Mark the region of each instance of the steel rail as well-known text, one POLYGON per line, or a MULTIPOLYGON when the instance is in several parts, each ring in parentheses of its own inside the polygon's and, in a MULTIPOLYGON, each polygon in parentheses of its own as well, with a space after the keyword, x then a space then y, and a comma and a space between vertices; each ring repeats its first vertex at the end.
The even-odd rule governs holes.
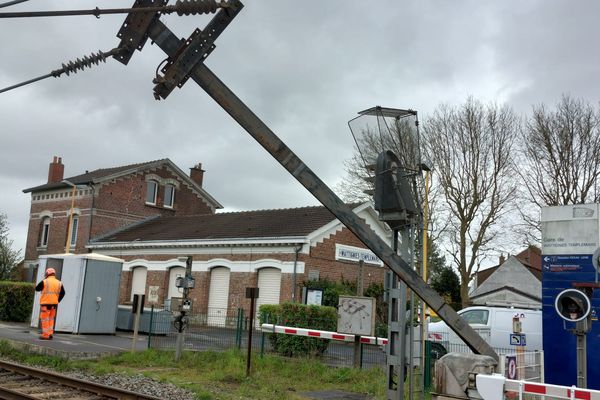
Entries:
MULTIPOLYGON (((0 370, 5 370, 19 374, 47 381, 71 388, 87 392, 96 395, 104 396, 111 399, 128 400, 160 400, 159 398, 152 396, 140 394, 127 390, 117 388, 66 376, 52 372, 36 369, 5 361, 0 361, 0 370)), ((18 391, 4 387, 0 381, 0 398, 11 400, 38 400, 42 397, 35 397, 35 395, 20 393, 18 391)))

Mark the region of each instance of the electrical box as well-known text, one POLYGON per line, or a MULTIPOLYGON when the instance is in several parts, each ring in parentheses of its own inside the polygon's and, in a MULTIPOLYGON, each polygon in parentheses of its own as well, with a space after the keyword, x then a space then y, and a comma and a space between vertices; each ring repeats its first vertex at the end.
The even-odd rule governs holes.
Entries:
POLYGON ((141 315, 144 311, 145 299, 145 295, 143 294, 134 294, 133 298, 132 311, 133 314, 137 313, 138 305, 140 308, 140 313, 141 315), (142 304, 137 304, 140 303, 142 304))
MULTIPOLYGON (((96 334, 114 334, 116 330, 120 281, 123 260, 93 253, 85 254, 65 254, 40 256, 39 266, 35 283, 38 283, 45 278, 45 269, 52 266, 57 271, 56 276, 64 285, 65 295, 58 306, 55 323, 55 331, 81 334, 85 333, 96 334)), ((35 292, 34 302, 31 319, 31 327, 39 328, 39 315, 40 307, 39 303, 41 292, 35 292)))
POLYGON ((384 221, 393 228, 406 223, 407 220, 412 218, 418 214, 418 206, 415 199, 416 197, 412 185, 409 172, 402 165, 396 154, 388 150, 382 152, 378 155, 375 167, 375 175, 374 208, 378 211, 380 219, 384 221))
POLYGON ((195 279, 191 277, 177 277, 175 281, 175 286, 178 288, 186 288, 193 289, 195 286, 195 279))
POLYGON ((522 324, 518 317, 513 317, 513 333, 521 333, 522 331, 522 324))
POLYGON ((183 311, 188 312, 192 310, 193 304, 192 300, 191 299, 187 299, 172 297, 170 302, 171 306, 171 311, 174 312, 179 312, 183 311))

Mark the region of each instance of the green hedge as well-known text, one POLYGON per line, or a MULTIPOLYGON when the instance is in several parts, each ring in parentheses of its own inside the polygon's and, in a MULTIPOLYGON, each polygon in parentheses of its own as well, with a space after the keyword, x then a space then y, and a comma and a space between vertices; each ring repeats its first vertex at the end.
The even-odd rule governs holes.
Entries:
POLYGON ((0 320, 4 321, 23 322, 27 321, 30 318, 32 310, 34 297, 34 284, 30 283, 20 282, 0 281, 0 320))
MULTIPOLYGON (((317 330, 336 331, 337 325, 337 308, 325 306, 307 305, 295 303, 284 303, 279 305, 263 305, 259 308, 261 323, 269 323, 279 325, 301 328, 308 328, 317 330)), ((275 352, 282 355, 289 356, 319 356, 323 354, 327 348, 330 340, 280 334, 269 334, 269 339, 275 352)))

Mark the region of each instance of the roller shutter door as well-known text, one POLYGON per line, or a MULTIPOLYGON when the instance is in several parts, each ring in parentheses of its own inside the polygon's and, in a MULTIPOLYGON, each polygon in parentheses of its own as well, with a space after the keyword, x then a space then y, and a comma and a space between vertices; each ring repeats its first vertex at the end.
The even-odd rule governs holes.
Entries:
POLYGON ((210 280, 208 306, 208 311, 207 324, 214 326, 224 326, 226 321, 229 293, 230 269, 225 267, 217 267, 210 270, 210 280))
MULTIPOLYGON (((258 271, 258 279, 259 297, 256 306, 257 316, 261 305, 266 304, 279 304, 281 283, 281 272, 278 268, 263 268, 258 271)), ((257 317, 257 324, 259 323, 257 317)))
POLYGON ((147 269, 144 267, 134 267, 132 274, 132 287, 130 300, 133 301, 134 294, 145 294, 146 283, 147 277, 147 269))

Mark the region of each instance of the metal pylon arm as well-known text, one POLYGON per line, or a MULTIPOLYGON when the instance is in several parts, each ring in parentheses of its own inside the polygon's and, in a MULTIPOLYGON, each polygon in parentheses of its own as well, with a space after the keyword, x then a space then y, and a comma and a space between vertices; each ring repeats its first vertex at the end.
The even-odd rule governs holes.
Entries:
MULTIPOLYGON (((203 63, 198 63, 189 76, 254 138, 270 154, 366 245, 401 279, 422 299, 462 338, 475 353, 488 355, 498 360, 496 352, 430 287, 385 243, 308 167, 294 153, 286 144, 282 141, 203 63)), ((174 57, 180 44, 179 39, 160 21, 156 21, 148 30, 149 37, 170 57, 174 57)))

